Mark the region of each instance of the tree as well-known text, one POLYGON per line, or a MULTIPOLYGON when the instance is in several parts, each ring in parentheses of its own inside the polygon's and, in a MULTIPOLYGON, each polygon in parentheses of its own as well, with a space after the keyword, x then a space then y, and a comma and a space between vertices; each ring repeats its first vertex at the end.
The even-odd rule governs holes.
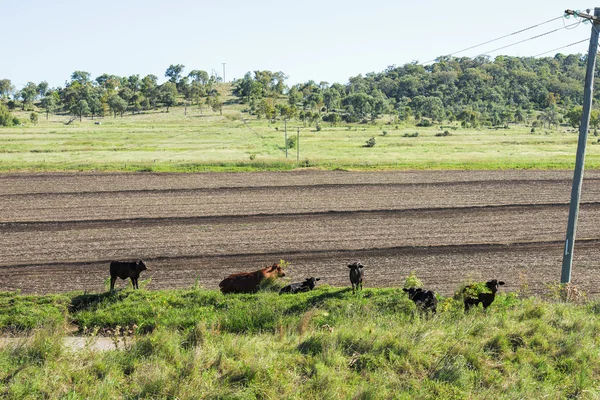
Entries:
POLYGON ((82 116, 87 115, 90 111, 90 109, 86 100, 80 100, 75 106, 71 108, 71 112, 76 115, 80 117, 80 121, 82 121, 82 116))
POLYGON ((6 99, 10 97, 10 96, 14 90, 14 87, 9 79, 3 79, 1 80, 0 81, 0 98, 6 99))
POLYGON ((91 75, 89 72, 83 71, 74 71, 71 75, 71 81, 74 82, 78 82, 82 85, 86 85, 86 84, 91 82, 91 75))
POLYGON ((14 118, 7 107, 7 106, 0 102, 0 126, 12 126, 14 121, 14 118))
POLYGON ((222 115, 222 111, 223 103, 221 96, 217 93, 217 95, 212 97, 211 105, 214 112, 219 111, 220 115, 222 115))
POLYGON ((36 84, 32 82, 28 82, 23 89, 19 92, 19 96, 22 100, 22 110, 25 110, 25 106, 28 105, 28 106, 32 106, 37 94, 37 86, 36 84))
POLYGON ((188 76, 192 81, 193 82, 197 82, 203 85, 207 84, 209 80, 209 75, 206 71, 200 70, 192 70, 188 75, 188 76))
POLYGON ((564 115, 564 117, 573 128, 578 128, 580 124, 583 110, 584 109, 580 106, 576 106, 578 107, 573 107, 568 113, 564 115))
POLYGON ((161 97, 160 95, 161 101, 167 108, 168 113, 170 107, 176 104, 178 91, 177 92, 176 84, 172 82, 167 82, 160 86, 161 97))
POLYGON ((104 113, 104 108, 103 108, 101 100, 97 97, 92 97, 88 103, 89 107, 89 111, 92 117, 93 120, 95 116, 102 116, 104 113))
POLYGON ((175 65, 171 64, 167 69, 165 73, 165 77, 169 78, 169 82, 176 83, 174 84, 178 83, 181 78, 181 74, 183 71, 185 67, 184 65, 180 64, 175 65))
POLYGON ((48 119, 49 113, 53 112, 56 110, 58 103, 60 99, 58 93, 55 91, 49 91, 48 93, 47 91, 45 96, 41 101, 41 106, 46 112, 46 119, 48 119))
POLYGON ((38 114, 36 112, 32 112, 30 115, 30 121, 35 125, 37 125, 39 118, 38 119, 38 114))
POLYGON ((109 97, 107 102, 110 109, 114 114, 114 118, 116 118, 117 114, 118 112, 122 117, 127 108, 127 102, 120 97, 119 95, 115 94, 114 94, 109 97))
POLYGON ((47 82, 45 81, 41 81, 37 86, 37 95, 41 98, 43 98, 45 96, 49 86, 47 82))

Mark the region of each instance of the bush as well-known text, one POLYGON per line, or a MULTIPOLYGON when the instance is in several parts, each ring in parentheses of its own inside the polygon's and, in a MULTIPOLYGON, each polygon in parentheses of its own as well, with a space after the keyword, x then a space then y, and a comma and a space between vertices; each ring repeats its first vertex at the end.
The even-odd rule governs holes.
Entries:
POLYGON ((431 127, 433 125, 431 120, 424 118, 415 126, 424 127, 431 127))
POLYGON ((318 132, 322 130, 322 128, 318 123, 316 126, 316 131, 318 132))
POLYGON ((296 136, 291 136, 287 138, 286 143, 286 147, 289 149, 295 148, 296 144, 296 136))
POLYGON ((403 137, 418 137, 419 133, 417 132, 415 132, 411 134, 407 133, 404 134, 403 137))
POLYGON ((365 146, 363 147, 369 147, 367 148, 374 147, 376 143, 376 142, 374 137, 371 137, 371 138, 367 140, 365 146))
POLYGON ((434 135, 437 137, 442 137, 449 136, 451 135, 449 131, 447 130, 442 133, 443 132, 439 132, 434 135))
POLYGON ((12 126, 13 124, 14 118, 13 116, 5 105, 0 103, 0 126, 12 126))

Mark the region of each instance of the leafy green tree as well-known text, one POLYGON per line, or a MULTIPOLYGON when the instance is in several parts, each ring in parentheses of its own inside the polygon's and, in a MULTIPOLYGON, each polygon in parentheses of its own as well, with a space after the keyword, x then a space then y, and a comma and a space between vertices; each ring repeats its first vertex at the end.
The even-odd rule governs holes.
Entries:
POLYGON ((25 110, 25 106, 32 107, 33 103, 37 95, 37 85, 32 82, 28 82, 24 87, 19 93, 19 96, 22 100, 22 110, 25 110))
POLYGON ((83 71, 74 71, 71 75, 71 81, 74 82, 78 82, 82 85, 84 86, 87 84, 91 82, 91 75, 89 72, 83 71))
POLYGON ((0 98, 7 99, 8 99, 14 90, 14 87, 9 79, 1 79, 0 82, 0 98))
POLYGON ((574 128, 578 128, 580 126, 582 115, 583 109, 581 106, 578 106, 574 107, 565 114, 564 117, 570 125, 570 126, 574 128))
POLYGON ((167 82, 160 86, 161 102, 165 105, 167 109, 166 111, 169 112, 169 108, 177 103, 177 98, 178 92, 175 83, 171 82, 167 82))
POLYGON ((112 94, 108 99, 107 103, 109 107, 109 109, 113 112, 114 116, 115 119, 117 115, 119 113, 122 118, 124 113, 127 109, 127 102, 120 97, 120 96, 116 94, 112 94))
POLYGON ((13 125, 14 118, 12 114, 6 105, 0 102, 0 126, 3 126, 8 127, 13 125))
POLYGON ((89 114, 90 110, 89 106, 87 102, 88 101, 81 99, 76 105, 71 108, 71 112, 76 115, 79 116, 81 122, 82 121, 82 117, 88 114, 89 114))
POLYGON ((46 119, 48 119, 49 113, 53 113, 56 109, 58 104, 59 98, 58 93, 55 91, 49 91, 51 92, 47 92, 45 97, 41 100, 41 106, 46 112, 46 119))
POLYGON ((169 78, 169 82, 177 84, 180 80, 182 75, 181 75, 185 67, 185 66, 181 64, 177 64, 175 65, 171 64, 167 69, 165 73, 165 77, 169 78))
POLYGON ((37 124, 39 120, 38 114, 36 112, 32 112, 30 115, 30 120, 32 124, 37 125, 37 124))
POLYGON ((223 101, 220 95, 219 96, 218 92, 216 96, 210 96, 212 97, 211 104, 212 109, 214 112, 219 111, 220 115, 222 115, 223 101))
POLYGON ((92 97, 88 103, 89 107, 89 112, 91 115, 93 120, 95 116, 103 116, 104 114, 104 108, 103 108, 101 100, 97 97, 92 97))
POLYGON ((49 86, 47 82, 45 81, 41 81, 37 86, 37 96, 39 96, 39 98, 43 98, 46 94, 48 90, 49 86))
POLYGON ((201 84, 201 85, 205 85, 208 83, 209 79, 209 75, 206 71, 200 70, 192 70, 188 75, 188 76, 192 82, 197 82, 201 84))

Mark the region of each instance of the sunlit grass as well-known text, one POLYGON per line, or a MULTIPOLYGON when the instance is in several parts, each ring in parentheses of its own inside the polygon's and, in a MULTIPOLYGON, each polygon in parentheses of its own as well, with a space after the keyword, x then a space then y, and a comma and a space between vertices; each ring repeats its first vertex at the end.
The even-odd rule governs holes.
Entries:
MULTIPOLYGON (((159 110, 125 117, 76 120, 70 125, 64 125, 69 116, 41 116, 39 124, 0 129, 0 171, 76 171, 80 170, 139 171, 276 170, 310 166, 328 169, 342 168, 355 169, 501 169, 517 168, 560 169, 573 168, 578 134, 566 126, 555 129, 537 128, 534 134, 529 126, 512 126, 508 129, 461 129, 450 129, 448 136, 435 136, 447 129, 438 126, 427 128, 403 125, 391 121, 389 116, 372 123, 332 127, 322 122, 320 131, 296 121, 288 123, 288 136, 295 136, 300 129, 299 154, 297 147, 288 149, 288 158, 285 157, 283 123, 260 120, 241 112, 242 105, 225 106, 223 117, 205 108, 201 115, 198 107, 188 107, 187 117, 182 107, 172 107, 169 113, 159 110), (377 144, 370 148, 363 146, 372 136, 377 144)), ((595 136, 590 135, 586 161, 588 168, 600 168, 600 147, 595 136)), ((19 117, 27 120, 26 112, 19 117)))

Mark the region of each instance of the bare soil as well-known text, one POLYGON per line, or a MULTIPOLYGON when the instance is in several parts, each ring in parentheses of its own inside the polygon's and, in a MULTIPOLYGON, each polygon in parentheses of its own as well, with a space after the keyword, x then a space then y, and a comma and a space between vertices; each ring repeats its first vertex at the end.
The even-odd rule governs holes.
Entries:
MULTIPOLYGON (((216 288, 220 280, 231 273, 258 269, 281 259, 292 263, 287 275, 293 282, 309 276, 322 276, 323 282, 336 286, 349 285, 347 264, 359 260, 366 266, 365 287, 401 286, 412 269, 427 287, 449 295, 465 280, 503 279, 510 291, 526 284, 534 294, 547 292, 546 283, 559 281, 567 221, 572 171, 460 171, 360 172, 304 170, 278 173, 122 174, 90 173, 68 174, 0 174, 0 290, 20 290, 24 293, 50 293, 76 290, 103 291, 111 259, 144 259, 150 268, 141 277, 152 279, 147 289, 186 288, 197 283, 206 288, 216 288)), ((586 171, 575 251, 573 282, 592 296, 600 293, 597 271, 600 239, 600 171, 586 171)))

